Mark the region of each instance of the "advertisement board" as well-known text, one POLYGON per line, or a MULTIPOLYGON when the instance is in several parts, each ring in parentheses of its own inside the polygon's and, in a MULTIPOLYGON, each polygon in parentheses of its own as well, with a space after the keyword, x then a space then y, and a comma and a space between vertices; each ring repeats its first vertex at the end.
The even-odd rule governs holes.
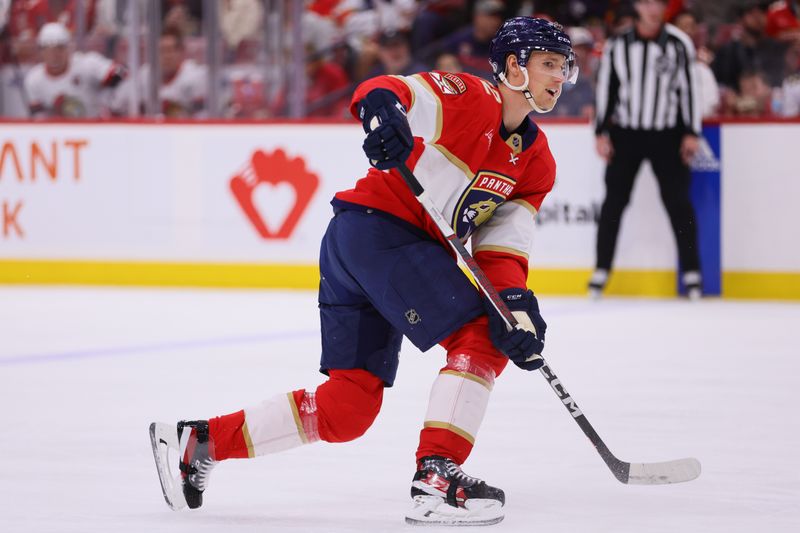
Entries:
MULTIPOLYGON (((315 287, 319 243, 331 215, 330 200, 336 191, 352 187, 367 167, 361 148, 363 130, 356 124, 304 124, 6 123, 0 136, 0 282, 255 286, 315 287)), ((725 271, 800 272, 800 248, 784 219, 792 210, 790 198, 797 198, 796 164, 791 164, 791 138, 800 138, 800 124, 710 126, 694 169, 694 196, 701 233, 701 249, 709 293, 718 292, 725 271), (757 130, 760 141, 753 145, 750 135, 757 130), (767 243, 782 240, 784 245, 776 248, 767 243)), ((594 154, 594 136, 588 124, 547 124, 542 125, 558 165, 556 184, 538 214, 531 258, 531 284, 546 292, 581 294, 594 264, 596 225, 604 193, 604 163, 594 154)), ((650 164, 644 162, 623 220, 610 290, 622 294, 675 294, 677 253, 650 164)))

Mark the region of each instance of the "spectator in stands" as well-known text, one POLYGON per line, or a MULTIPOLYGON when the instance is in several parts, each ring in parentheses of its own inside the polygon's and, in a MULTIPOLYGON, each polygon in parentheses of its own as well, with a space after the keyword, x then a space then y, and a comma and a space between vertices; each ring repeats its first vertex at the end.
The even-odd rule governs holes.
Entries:
POLYGON ((365 79, 381 75, 409 75, 429 70, 427 66, 416 61, 411 52, 409 37, 407 33, 389 30, 379 34, 373 53, 366 46, 362 53, 362 57, 367 61, 366 65, 373 64, 371 68, 367 69, 362 66, 362 72, 366 70, 365 79), (369 61, 371 53, 378 63, 373 60, 369 61))
POLYGON ((796 117, 800 116, 800 44, 796 44, 787 52, 786 61, 788 74, 784 80, 781 89, 774 92, 773 97, 773 112, 778 115, 785 117, 796 117))
MULTIPOLYGON (((77 26, 76 14, 77 10, 77 4, 75 0, 17 0, 11 2, 8 15, 9 21, 9 29, 13 37, 17 37, 27 32, 36 35, 44 24, 57 21, 70 31, 74 31, 77 26)), ((85 11, 84 29, 88 30, 94 25, 95 1, 84 1, 85 11)))
POLYGON ((36 118, 59 117, 72 117, 91 118, 100 116, 104 112, 101 102, 101 91, 115 87, 124 77, 125 71, 122 66, 94 52, 82 53, 70 51, 70 35, 66 27, 59 23, 49 23, 42 26, 37 39, 43 62, 32 68, 25 78, 24 87, 31 115, 36 118))
POLYGON ((463 68, 455 55, 448 53, 442 53, 435 59, 434 70, 455 73, 462 72, 463 68))
POLYGON ((313 0, 308 3, 307 10, 323 17, 333 19, 342 30, 343 34, 358 41, 369 38, 376 33, 382 30, 408 30, 412 23, 417 6, 416 0, 313 0))
MULTIPOLYGON (((335 19, 328 15, 323 15, 313 10, 307 9, 302 18, 302 31, 305 44, 316 50, 324 50, 333 46, 338 42, 343 42, 349 47, 354 47, 360 49, 361 37, 359 36, 346 35, 335 19)), ((291 31, 287 20, 287 25, 283 28, 287 33, 291 31)))
POLYGON ((119 40, 124 32, 128 14, 127 6, 128 2, 119 2, 116 0, 96 0, 95 5, 95 22, 89 37, 90 42, 90 46, 104 53, 104 55, 111 57, 118 46, 119 40))
POLYGON ((29 113, 28 106, 24 91, 24 79, 26 74, 34 65, 38 59, 36 36, 32 31, 13 37, 9 25, 10 7, 10 0, 0 0, 0 116, 18 118, 28 117, 29 113))
POLYGON ((443 41, 441 51, 449 52, 457 56, 465 72, 471 73, 493 81, 491 69, 488 61, 490 42, 503 22, 505 14, 505 4, 499 0, 478 0, 475 6, 471 25, 464 28, 443 41))
POLYGON ((800 43, 800 21, 798 18, 798 8, 796 0, 789 1, 781 0, 771 4, 768 9, 765 30, 768 36, 791 43, 800 43))
POLYGON ((720 91, 719 86, 709 65, 711 54, 699 41, 697 20, 694 14, 688 11, 681 11, 676 14, 672 21, 674 25, 686 33, 693 41, 697 50, 696 59, 693 67, 695 71, 695 78, 698 84, 698 97, 702 107, 703 117, 713 116, 717 111, 720 103, 720 91))
POLYGON ((613 35, 621 35, 633 27, 636 21, 636 11, 630 3, 623 3, 616 8, 617 9, 613 12, 610 33, 613 35))
POLYGON ((182 36, 194 36, 202 34, 203 4, 203 0, 160 0, 162 15, 162 26, 166 28, 173 28, 179 32, 182 36))
MULTIPOLYGON (((306 45, 306 85, 305 116, 310 117, 333 118, 349 118, 350 114, 348 109, 353 89, 349 76, 339 62, 333 60, 332 49, 316 49, 315 41, 311 40, 306 45)), ((284 87, 277 90, 275 98, 268 103, 267 116, 286 116, 289 111, 289 95, 290 87, 284 87)))
POLYGON ((413 22, 411 34, 411 41, 412 47, 417 57, 424 61, 430 57, 436 47, 434 43, 465 25, 468 21, 465 17, 467 0, 431 0, 426 2, 422 2, 418 12, 413 22))
POLYGON ((772 111, 772 90, 764 74, 757 71, 744 71, 738 82, 739 90, 735 92, 730 91, 723 94, 723 114, 729 116, 756 117, 762 117, 770 115, 772 111))
POLYGON ((578 79, 575 84, 563 84, 562 89, 562 94, 559 100, 559 104, 554 111, 555 115, 564 116, 590 118, 594 115, 595 106, 594 69, 593 63, 594 39, 589 31, 581 27, 575 27, 567 28, 576 58, 576 63, 580 69, 578 79))
POLYGON ((781 105, 780 112, 783 117, 793 118, 800 117, 800 71, 799 73, 788 76, 784 81, 781 92, 781 105))
POLYGON ((307 90, 306 115, 310 117, 329 117, 342 118, 349 116, 348 107, 352 92, 350 81, 344 69, 337 63, 327 60, 324 51, 313 52, 308 55, 306 66, 307 82, 307 90))
POLYGON ((349 80, 353 80, 358 79, 357 69, 359 56, 355 49, 345 40, 340 40, 333 43, 330 48, 331 54, 331 60, 343 68, 347 74, 349 80))
POLYGON ((743 73, 762 72, 771 87, 776 87, 781 85, 785 73, 784 60, 786 45, 766 35, 765 31, 768 1, 747 1, 739 10, 739 23, 741 27, 741 34, 719 49, 712 64, 712 69, 718 82, 724 89, 738 92, 740 88, 739 83, 743 73))
POLYGON ((264 15, 263 3, 258 0, 224 0, 219 3, 219 22, 221 34, 229 50, 236 50, 243 41, 250 40, 260 40, 264 15))
POLYGON ((536 16, 546 15, 546 18, 557 21, 566 26, 582 26, 590 18, 602 18, 610 7, 614 8, 617 2, 606 0, 554 0, 520 1, 506 0, 506 4, 510 7, 513 14, 517 14, 521 10, 527 11, 532 3, 534 9, 530 12, 536 16))
POLYGON ((10 6, 11 0, 0 0, 0 34, 3 34, 6 28, 7 22, 8 24, 10 6))
MULTIPOLYGON (((170 118, 202 118, 206 113, 207 69, 194 61, 185 57, 185 53, 182 34, 175 27, 166 27, 160 38, 158 52, 161 77, 158 90, 158 106, 161 115, 170 118)), ((118 89, 112 106, 115 114, 125 115, 134 92, 132 82, 127 82, 118 89)), ((149 64, 141 68, 140 83, 138 89, 138 99, 141 106, 146 101, 149 91, 151 75, 149 64)))
POLYGON ((270 101, 278 96, 279 88, 271 86, 268 92, 267 73, 263 65, 257 60, 262 44, 256 40, 245 39, 239 42, 235 51, 230 51, 230 59, 222 67, 221 76, 222 100, 224 104, 224 116, 231 118, 268 118, 271 114, 270 101))

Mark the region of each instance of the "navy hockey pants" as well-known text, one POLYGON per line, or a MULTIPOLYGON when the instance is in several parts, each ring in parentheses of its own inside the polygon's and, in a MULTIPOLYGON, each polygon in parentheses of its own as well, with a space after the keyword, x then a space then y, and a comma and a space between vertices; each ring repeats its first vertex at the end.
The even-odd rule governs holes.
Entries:
POLYGON ((337 209, 322 241, 320 256, 320 274, 319 302, 322 342, 321 372, 326 373, 330 369, 364 369, 381 378, 387 386, 391 386, 396 376, 400 346, 404 334, 422 352, 445 339, 466 323, 484 313, 481 295, 461 271, 455 260, 443 246, 415 227, 386 213, 370 209, 337 209))

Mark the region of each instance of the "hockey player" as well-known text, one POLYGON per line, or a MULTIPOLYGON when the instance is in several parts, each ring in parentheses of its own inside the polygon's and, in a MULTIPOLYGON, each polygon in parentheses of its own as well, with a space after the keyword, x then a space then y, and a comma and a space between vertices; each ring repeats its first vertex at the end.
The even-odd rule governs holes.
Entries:
POLYGON ((92 118, 101 115, 101 91, 115 87, 125 77, 125 70, 123 66, 95 52, 71 53, 69 49, 70 37, 68 30, 61 23, 46 23, 39 32, 37 42, 42 52, 43 62, 32 68, 25 78, 24 85, 28 97, 31 116, 39 118, 54 117, 92 118))
POLYGON ((472 450, 495 380, 510 360, 524 370, 540 368, 546 326, 533 293, 525 287, 535 214, 554 183, 555 164, 544 134, 528 116, 532 110, 545 113, 553 108, 566 81, 575 81, 574 59, 569 38, 559 26, 539 18, 519 17, 505 21, 493 41, 490 62, 499 86, 467 74, 432 72, 405 77, 385 76, 362 82, 353 96, 351 110, 368 133, 362 148, 374 167, 350 190, 339 192, 332 201, 335 213, 321 244, 319 304, 322 330, 321 371, 330 377, 314 391, 301 389, 279 395, 241 411, 208 420, 194 421, 151 425, 151 436, 166 500, 173 507, 200 507, 211 469, 218 461, 268 454, 316 441, 345 442, 363 435, 379 412, 384 388, 393 386, 403 335, 423 351, 438 343, 447 350, 447 360, 433 385, 417 452, 411 494, 415 505, 406 520, 412 523, 491 524, 503 519, 504 492, 460 470, 472 450), (525 329, 509 331, 499 317, 486 311, 481 296, 460 270, 434 224, 395 170, 403 162, 411 169, 463 240, 472 239, 473 254, 525 329), (166 447, 179 449, 181 479, 170 477, 166 447))

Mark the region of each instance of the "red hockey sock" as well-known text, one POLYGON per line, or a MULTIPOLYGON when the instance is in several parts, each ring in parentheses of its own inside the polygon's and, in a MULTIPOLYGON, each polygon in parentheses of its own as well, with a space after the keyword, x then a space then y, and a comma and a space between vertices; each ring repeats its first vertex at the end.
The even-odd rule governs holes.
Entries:
POLYGON ((465 462, 472 450, 473 444, 464 438, 449 430, 445 429, 429 427, 421 430, 420 435, 420 441, 416 455, 417 463, 423 457, 435 455, 449 458, 460 465, 465 462))
POLYGON ((242 429, 245 422, 245 418, 244 409, 234 413, 209 419, 209 434, 210 438, 214 444, 214 459, 219 461, 232 458, 245 458, 249 457, 248 449, 242 429))

